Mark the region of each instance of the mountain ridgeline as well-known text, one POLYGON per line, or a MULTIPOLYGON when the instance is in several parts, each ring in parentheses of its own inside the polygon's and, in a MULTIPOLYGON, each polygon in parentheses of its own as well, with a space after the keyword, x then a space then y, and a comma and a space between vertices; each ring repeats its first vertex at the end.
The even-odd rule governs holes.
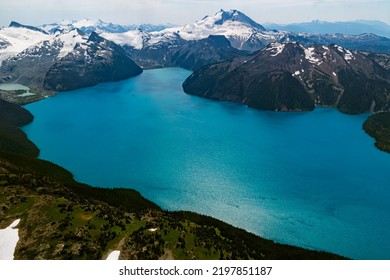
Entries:
POLYGON ((125 45, 124 47, 134 61, 145 68, 174 67, 181 67, 190 70, 196 70, 203 66, 228 60, 241 56, 247 56, 248 52, 239 50, 232 47, 230 41, 225 36, 219 35, 211 35, 205 39, 186 41, 177 36, 176 40, 162 43, 156 49, 156 46, 145 46, 142 50, 131 48, 125 45))
POLYGON ((0 29, 0 83, 19 83, 27 86, 39 93, 51 93, 94 85, 101 82, 122 80, 137 75, 144 69, 163 67, 183 67, 190 70, 196 70, 203 66, 246 56, 251 53, 263 49, 271 43, 297 42, 304 46, 337 44, 349 49, 376 52, 390 53, 390 39, 372 34, 353 35, 296 33, 284 31, 268 30, 244 14, 236 10, 220 10, 214 15, 205 17, 195 23, 164 28, 144 26, 145 30, 129 30, 130 26, 124 26, 92 20, 68 21, 35 27, 12 22, 9 27, 0 29))
POLYGON ((381 36, 389 38, 390 36, 390 25, 380 21, 373 21, 363 20, 344 22, 330 22, 315 20, 310 22, 296 23, 284 25, 269 23, 263 25, 268 29, 284 30, 297 33, 302 33, 327 34, 333 33, 334 34, 342 34, 353 35, 365 33, 372 33, 381 36))
POLYGON ((141 73, 142 69, 134 63, 122 47, 101 37, 95 33, 88 35, 75 28, 69 29, 56 29, 53 33, 49 34, 39 29, 26 26, 13 22, 9 27, 0 30, 0 38, 5 38, 5 47, 0 50, 0 82, 7 83, 19 83, 29 87, 39 93, 50 93, 95 85, 101 82, 115 81, 132 77, 141 73), (19 48, 20 52, 15 54, 19 48))
POLYGON ((277 111, 303 111, 312 110, 317 106, 330 106, 335 107, 345 113, 356 114, 370 112, 386 111, 390 109, 390 72, 364 54, 357 51, 351 51, 337 45, 304 47, 298 43, 272 43, 266 48, 253 54, 249 57, 242 57, 216 64, 206 66, 194 72, 183 84, 184 91, 190 94, 213 99, 231 101, 245 104, 254 108, 277 111))
POLYGON ((132 58, 143 68, 169 67, 178 66, 193 70, 205 63, 221 62, 226 56, 226 49, 217 49, 213 44, 205 45, 204 40, 208 40, 210 36, 223 36, 230 42, 230 46, 247 54, 263 49, 270 43, 298 42, 302 45, 308 47, 316 44, 321 45, 326 45, 336 44, 352 50, 358 50, 372 52, 390 53, 390 39, 369 33, 357 35, 333 34, 322 34, 298 33, 276 30, 268 30, 237 10, 220 10, 214 15, 205 17, 195 23, 172 27, 157 31, 149 32, 145 30, 133 30, 128 32, 116 33, 104 32, 100 35, 123 46, 132 58), (173 56, 183 54, 189 50, 188 56, 188 63, 181 64, 181 60, 176 61, 173 56))
POLYGON ((84 43, 80 43, 76 44, 72 52, 71 52, 51 66, 46 74, 43 85, 45 89, 57 91, 71 90, 84 87, 92 86, 102 82, 123 80, 137 75, 141 73, 142 69, 134 63, 121 47, 112 42, 105 39, 93 32, 84 43))

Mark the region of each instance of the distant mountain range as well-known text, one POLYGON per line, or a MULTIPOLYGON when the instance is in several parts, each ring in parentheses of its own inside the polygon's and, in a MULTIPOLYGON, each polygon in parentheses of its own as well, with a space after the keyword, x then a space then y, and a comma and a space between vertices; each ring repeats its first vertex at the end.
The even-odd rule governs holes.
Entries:
MULTIPOLYGON (((197 22, 180 26, 155 26, 151 25, 127 26, 104 22, 100 20, 71 20, 35 27, 13 22, 7 27, 0 29, 0 83, 20 83, 36 90, 53 92, 93 85, 100 82, 124 79, 141 73, 141 68, 172 67, 182 67, 192 70, 196 70, 207 65, 237 58, 244 60, 254 52, 265 49, 274 43, 281 44, 295 42, 307 49, 315 45, 321 46, 338 45, 350 52, 358 50, 367 52, 364 57, 374 60, 387 69, 390 50, 390 39, 370 33, 355 35, 326 33, 322 34, 269 30, 237 10, 221 10, 211 16, 206 16, 197 22)), ((288 64, 289 60, 282 60, 288 64)))
POLYGON ((160 24, 162 25, 144 24, 137 25, 135 24, 127 25, 123 25, 105 22, 99 19, 97 20, 83 19, 81 20, 64 20, 57 23, 48 24, 44 24, 38 27, 46 32, 51 33, 58 28, 76 28, 80 29, 84 33, 89 34, 93 32, 100 33, 106 32, 111 33, 121 33, 126 32, 132 30, 143 30, 149 32, 158 31, 175 26, 172 24, 160 24))
POLYGON ((315 21, 308 22, 288 24, 284 25, 272 23, 264 23, 263 26, 270 30, 282 30, 299 33, 300 32, 320 34, 327 34, 331 33, 338 34, 336 33, 351 35, 358 35, 364 33, 372 33, 381 36, 385 37, 390 38, 390 25, 380 21, 373 21, 363 20, 344 22, 328 22, 324 21, 314 20, 315 21))
POLYGON ((148 32, 139 30, 122 33, 103 33, 100 35, 123 46, 134 59, 142 66, 146 68, 153 67, 173 66, 171 59, 180 48, 189 41, 197 41, 205 39, 210 35, 217 36, 223 36, 228 39, 232 47, 250 53, 261 49, 273 42, 290 42, 294 41, 306 46, 317 44, 325 45, 336 44, 347 48, 372 52, 390 53, 390 39, 370 33, 364 33, 359 35, 337 34, 329 33, 323 34, 301 33, 297 33, 286 31, 268 30, 261 25, 255 22, 242 13, 236 10, 227 11, 221 10, 212 16, 207 16, 195 23, 165 29, 160 31, 148 32))

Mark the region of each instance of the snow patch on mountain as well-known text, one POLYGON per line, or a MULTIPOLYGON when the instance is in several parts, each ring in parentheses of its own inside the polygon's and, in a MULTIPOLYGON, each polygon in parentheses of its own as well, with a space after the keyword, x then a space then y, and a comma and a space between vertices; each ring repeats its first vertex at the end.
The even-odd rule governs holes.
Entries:
POLYGON ((305 59, 309 61, 310 63, 319 65, 321 62, 321 60, 315 57, 315 51, 314 53, 315 48, 311 47, 309 48, 304 48, 305 55, 305 59))
POLYGON ((351 59, 355 59, 355 58, 350 50, 349 50, 337 45, 335 45, 335 46, 339 52, 344 54, 344 59, 348 61, 353 60, 351 59))
POLYGON ((172 42, 176 40, 180 40, 182 38, 175 32, 170 32, 161 31, 157 32, 152 32, 150 38, 147 44, 151 46, 163 43, 168 43, 172 42))
POLYGON ((354 57, 351 52, 352 51, 346 50, 346 52, 344 56, 344 59, 349 60, 355 59, 354 58, 354 57))
POLYGON ((293 78, 295 76, 297 76, 301 74, 299 70, 297 71, 296 71, 292 74, 293 78))
POLYGON ((285 45, 286 44, 278 43, 274 43, 270 44, 268 48, 266 50, 271 52, 272 53, 271 56, 276 56, 283 52, 285 45))

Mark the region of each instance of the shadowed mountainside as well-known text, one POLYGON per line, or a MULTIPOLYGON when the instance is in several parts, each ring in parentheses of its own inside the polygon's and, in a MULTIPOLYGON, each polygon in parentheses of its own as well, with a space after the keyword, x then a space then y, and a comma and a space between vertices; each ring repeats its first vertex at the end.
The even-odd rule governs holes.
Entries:
POLYGON ((241 57, 228 61, 203 67, 194 72, 183 84, 184 91, 190 94, 213 99, 237 102, 259 109, 281 111, 303 111, 312 110, 317 106, 329 106, 338 108, 342 112, 350 114, 357 114, 371 111, 376 112, 390 109, 390 72, 373 60, 369 59, 366 55, 356 51, 350 51, 337 45, 304 47, 298 43, 272 43, 265 49, 258 52, 249 57, 241 57))

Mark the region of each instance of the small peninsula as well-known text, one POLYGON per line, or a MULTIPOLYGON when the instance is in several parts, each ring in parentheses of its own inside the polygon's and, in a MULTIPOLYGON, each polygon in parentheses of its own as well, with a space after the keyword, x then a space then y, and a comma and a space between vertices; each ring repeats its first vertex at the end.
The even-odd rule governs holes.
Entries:
POLYGON ((390 153, 390 112, 381 112, 370 116, 364 123, 363 127, 367 134, 368 134, 376 140, 375 146, 379 149, 386 152, 390 153))

